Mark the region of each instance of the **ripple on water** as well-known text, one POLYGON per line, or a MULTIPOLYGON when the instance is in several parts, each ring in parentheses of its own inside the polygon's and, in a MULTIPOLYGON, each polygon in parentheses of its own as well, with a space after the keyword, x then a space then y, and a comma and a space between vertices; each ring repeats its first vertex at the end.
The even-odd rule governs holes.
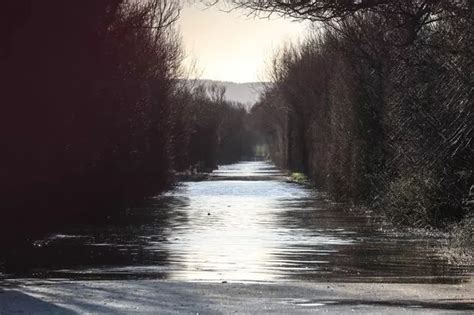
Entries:
POLYGON ((152 278, 197 281, 284 281, 303 280, 419 282, 460 282, 473 268, 453 266, 433 251, 434 239, 409 237, 405 235, 381 231, 376 220, 363 214, 345 211, 344 206, 331 204, 321 199, 316 192, 304 186, 285 182, 282 173, 268 162, 244 162, 220 167, 211 176, 220 179, 197 182, 185 182, 172 191, 152 199, 143 205, 119 213, 106 224, 79 226, 65 229, 57 234, 33 241, 33 245, 13 249, 3 259, 2 268, 11 277, 142 278, 152 278))

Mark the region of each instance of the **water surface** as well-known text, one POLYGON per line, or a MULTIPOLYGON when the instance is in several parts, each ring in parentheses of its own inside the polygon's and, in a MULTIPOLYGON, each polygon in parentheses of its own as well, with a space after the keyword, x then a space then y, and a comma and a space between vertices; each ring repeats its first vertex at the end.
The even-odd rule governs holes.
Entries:
POLYGON ((324 200, 318 192, 308 187, 286 182, 284 175, 268 162, 243 162, 220 167, 209 180, 197 182, 183 182, 170 192, 148 200, 142 205, 120 212, 101 225, 82 225, 66 228, 59 233, 55 233, 4 253, 0 261, 3 277, 12 278, 24 277, 90 279, 136 279, 143 278, 194 281, 317 281, 455 283, 465 281, 472 271, 472 267, 452 265, 435 251, 436 237, 415 237, 384 228, 381 220, 359 212, 348 211, 347 206, 334 204, 324 200))

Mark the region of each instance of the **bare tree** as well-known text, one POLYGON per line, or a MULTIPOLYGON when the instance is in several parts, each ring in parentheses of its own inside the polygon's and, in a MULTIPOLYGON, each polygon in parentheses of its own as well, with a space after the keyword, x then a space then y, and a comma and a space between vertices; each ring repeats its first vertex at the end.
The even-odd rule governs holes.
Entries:
POLYGON ((419 32, 424 26, 435 23, 441 20, 456 18, 458 10, 472 10, 472 0, 399 0, 395 1, 391 0, 200 0, 208 5, 215 5, 220 2, 225 3, 233 10, 242 9, 247 11, 249 15, 253 15, 261 17, 269 17, 273 15, 288 17, 295 19, 306 19, 314 22, 333 23, 338 23, 357 14, 377 14, 391 21, 391 28, 404 32, 404 39, 396 44, 409 44, 416 38, 419 32))
MULTIPOLYGON (((472 158, 473 147, 472 72, 472 31, 473 26, 472 5, 467 1, 361 1, 372 6, 347 14, 338 14, 324 21, 324 32, 316 32, 299 45, 282 49, 274 59, 272 72, 273 84, 253 111, 257 124, 269 143, 272 157, 280 166, 293 169, 303 169, 321 189, 329 191, 333 196, 381 209, 395 222, 417 226, 436 225, 461 218, 469 211, 463 205, 473 181, 472 158)), ((312 6, 329 1, 287 1, 277 8, 282 1, 244 1, 249 9, 289 10, 287 6, 312 6), (272 7, 262 7, 264 2, 272 7)), ((334 1, 332 5, 348 3, 347 9, 352 7, 352 1, 334 1)), ((307 18, 290 12, 279 11, 288 16, 307 18)))

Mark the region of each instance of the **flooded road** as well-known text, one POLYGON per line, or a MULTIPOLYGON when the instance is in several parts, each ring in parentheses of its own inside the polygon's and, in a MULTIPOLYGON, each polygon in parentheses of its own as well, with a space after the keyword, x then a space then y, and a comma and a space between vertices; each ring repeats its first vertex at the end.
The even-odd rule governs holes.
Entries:
POLYGON ((315 281, 426 283, 459 283, 469 278, 473 268, 452 265, 435 251, 437 239, 432 237, 419 238, 385 229, 380 220, 361 213, 348 211, 346 206, 331 204, 313 189, 285 181, 285 177, 273 165, 266 162, 243 162, 221 167, 208 180, 199 182, 183 182, 173 190, 161 196, 147 200, 144 204, 117 214, 101 225, 77 225, 3 253, 0 263, 3 278, 135 279, 161 279, 183 281, 226 281, 249 282, 272 281, 315 281))

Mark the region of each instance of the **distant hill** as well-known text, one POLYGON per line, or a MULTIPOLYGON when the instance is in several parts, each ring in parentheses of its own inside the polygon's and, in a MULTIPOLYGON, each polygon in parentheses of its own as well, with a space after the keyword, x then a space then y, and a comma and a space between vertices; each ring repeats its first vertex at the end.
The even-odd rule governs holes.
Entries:
POLYGON ((229 101, 239 102, 244 104, 250 107, 254 105, 258 100, 260 94, 263 90, 265 83, 261 82, 243 83, 226 82, 222 81, 204 80, 196 80, 196 84, 203 84, 207 86, 214 84, 220 86, 224 86, 226 89, 226 99, 229 101))

